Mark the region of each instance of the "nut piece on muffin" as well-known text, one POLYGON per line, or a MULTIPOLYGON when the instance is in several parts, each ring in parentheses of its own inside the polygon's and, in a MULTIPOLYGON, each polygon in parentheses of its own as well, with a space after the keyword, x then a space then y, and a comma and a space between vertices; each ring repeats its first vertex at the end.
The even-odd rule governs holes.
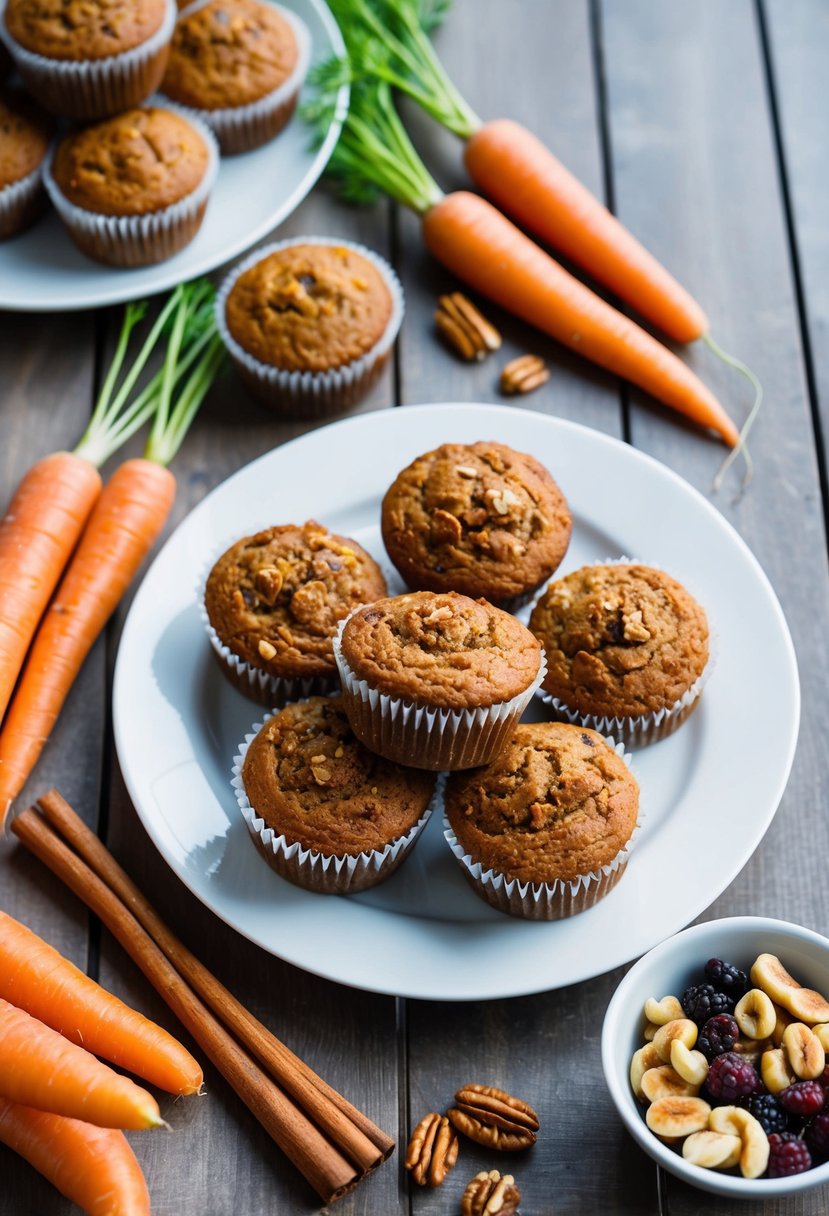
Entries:
POLYGON ((446 444, 421 456, 400 473, 384 497, 382 507, 382 535, 391 560, 410 588, 436 591, 455 590, 473 597, 482 596, 497 604, 515 609, 555 572, 568 548, 572 523, 566 500, 550 474, 533 456, 518 452, 500 443, 482 441, 472 444, 446 444))
POLYGON ((197 124, 178 113, 160 106, 132 110, 106 121, 69 134, 60 142, 45 180, 50 196, 73 241, 84 254, 114 266, 148 265, 165 259, 189 243, 200 227, 217 168, 218 159, 213 136, 202 124, 197 124))
POLYGON ((705 611, 680 583, 664 572, 638 563, 586 566, 551 584, 537 602, 529 626, 545 648, 548 670, 542 686, 543 697, 566 719, 608 731, 630 744, 649 742, 669 734, 679 726, 696 706, 709 662, 709 631, 705 611))
POLYGON ((358 606, 386 595, 386 582, 374 559, 352 539, 333 534, 313 519, 300 526, 291 524, 270 528, 236 542, 215 563, 206 581, 205 604, 211 642, 225 674, 242 692, 265 705, 278 705, 297 696, 324 691, 337 685, 332 642, 341 621, 358 606))
POLYGON ((432 773, 407 769, 371 753, 355 737, 343 711, 341 697, 316 697, 290 704, 265 723, 248 746, 236 785, 239 802, 256 846, 280 875, 308 889, 331 893, 366 889, 389 876, 412 848, 423 826, 436 783, 432 773))
POLYGON ((482 600, 476 601, 456 593, 418 592, 377 601, 357 611, 347 620, 334 647, 342 684, 345 709, 357 737, 373 750, 400 763, 437 770, 467 768, 483 764, 500 749, 544 675, 542 650, 533 635, 514 617, 482 600))
POLYGON ((501 753, 484 768, 449 777, 444 801, 450 832, 446 837, 474 890, 497 909, 530 919, 560 919, 592 906, 612 889, 625 869, 629 841, 638 822, 638 785, 622 756, 596 731, 555 722, 518 725, 501 753))
POLYGON ((190 7, 177 21, 161 91, 173 100, 195 110, 213 128, 224 154, 240 153, 267 143, 284 127, 294 111, 308 65, 310 39, 304 24, 292 13, 264 0, 210 0, 190 7))
POLYGON ((360 246, 306 238, 282 242, 257 251, 230 274, 222 286, 216 304, 217 324, 239 375, 265 404, 286 413, 319 416, 338 411, 363 396, 386 364, 403 315, 402 291, 393 271, 379 256, 360 246))
POLYGON ((146 100, 159 87, 164 71, 176 15, 174 0, 37 0, 8 0, 3 17, 8 45, 28 89, 49 110, 74 119, 93 120, 117 114, 146 100))
POLYGON ((0 92, 0 240, 13 236, 22 231, 36 219, 43 207, 42 170, 53 129, 53 122, 33 100, 18 90, 5 89, 0 92))

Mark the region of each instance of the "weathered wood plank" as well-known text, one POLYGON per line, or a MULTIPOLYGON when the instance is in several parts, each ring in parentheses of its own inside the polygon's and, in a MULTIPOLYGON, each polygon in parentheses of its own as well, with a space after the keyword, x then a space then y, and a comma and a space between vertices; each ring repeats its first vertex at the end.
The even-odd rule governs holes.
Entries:
MULTIPOLYGON (((613 184, 620 218, 647 241, 707 306, 716 338, 752 366, 766 385, 766 405, 751 442, 756 466, 755 481, 738 504, 729 501, 740 479, 732 474, 731 489, 718 503, 755 551, 781 598, 800 658, 803 704, 800 744, 788 790, 769 834, 741 875, 705 916, 760 912, 827 930, 829 901, 820 861, 829 843, 826 819, 803 811, 818 804, 826 782, 821 748, 827 725, 825 690, 829 661, 826 640, 828 582, 823 561, 815 569, 809 555, 825 551, 824 527, 791 262, 756 13, 750 2, 675 7, 642 0, 603 0, 601 8, 608 93, 613 184), (797 882, 785 859, 797 856, 797 882)), ((706 491, 720 454, 716 446, 676 426, 632 394, 632 440, 667 463, 706 491)), ((727 369, 719 369, 703 348, 682 353, 730 405, 745 393, 727 369)), ((669 1178, 666 1185, 673 1215, 710 1210, 707 1198, 669 1178)), ((817 1191, 775 1211, 822 1212, 824 1198, 817 1191)), ((770 1212, 769 1204, 731 1204, 719 1199, 718 1211, 770 1212)), ((750 629, 751 605, 744 606, 750 629)))
MULTIPOLYGON (((395 1001, 360 993, 320 980, 265 954, 218 921, 173 876, 145 834, 128 799, 116 765, 109 793, 109 845, 172 927, 245 1004, 327 1080, 396 1136, 398 1105, 393 1063, 396 1059, 395 1001), (365 1066, 369 1061, 388 1061, 388 1068, 365 1066)), ((157 1216, 203 1211, 218 1216, 272 1209, 306 1212, 317 1210, 314 1195, 219 1075, 206 1063, 207 1097, 164 1105, 176 1136, 132 1138, 147 1176, 157 1216)), ((177 522, 216 484, 259 454, 311 428, 301 420, 281 421, 251 398, 233 373, 228 375, 213 391, 174 465, 180 490, 174 513, 177 522)), ((278 235, 325 235, 362 242, 388 256, 388 209, 383 205, 371 211, 351 211, 319 192, 305 203, 278 235)), ((106 933, 102 943, 101 982, 177 1034, 175 1019, 106 933)), ((336 1208, 345 1216, 398 1210, 396 1166, 393 1160, 336 1208)), ((393 368, 391 364, 359 410, 389 405, 393 390, 393 368)), ((275 495, 274 523, 294 521, 292 506, 275 495)), ((111 658, 119 627, 116 623, 110 635, 111 658)))

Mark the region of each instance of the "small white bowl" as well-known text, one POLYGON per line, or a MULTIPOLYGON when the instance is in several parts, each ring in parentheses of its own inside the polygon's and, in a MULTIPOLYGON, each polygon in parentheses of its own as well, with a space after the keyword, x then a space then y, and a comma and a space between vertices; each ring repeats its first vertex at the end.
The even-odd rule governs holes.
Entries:
POLYGON ((774 953, 798 982, 829 996, 829 940, 813 931, 782 921, 761 917, 739 917, 712 921, 690 927, 652 949, 631 968, 619 985, 606 1011, 602 1033, 602 1062, 605 1079, 617 1111, 636 1142, 661 1166, 688 1184, 718 1195, 761 1200, 798 1193, 829 1182, 829 1161, 802 1173, 781 1179, 749 1179, 696 1166, 686 1161, 676 1149, 662 1143, 645 1124, 645 1107, 634 1097, 629 1078, 631 1056, 644 1042, 644 1005, 649 996, 658 999, 670 994, 680 997, 689 984, 704 982, 703 969, 709 959, 717 956, 747 971, 760 953, 774 953))

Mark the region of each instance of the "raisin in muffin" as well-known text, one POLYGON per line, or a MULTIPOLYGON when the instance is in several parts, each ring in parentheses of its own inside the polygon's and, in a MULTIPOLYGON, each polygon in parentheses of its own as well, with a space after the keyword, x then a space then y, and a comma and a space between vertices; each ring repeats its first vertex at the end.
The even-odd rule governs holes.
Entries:
POLYGON ((408 854, 426 822, 435 786, 434 774, 405 768, 371 753, 356 738, 343 711, 341 698, 320 696, 290 704, 270 718, 243 746, 235 769, 237 797, 256 846, 280 875, 308 889, 331 893, 365 889, 388 877, 408 854))
POLYGON ((455 590, 473 597, 482 596, 504 607, 516 608, 556 570, 567 550, 573 523, 564 496, 547 470, 533 457, 492 441, 469 444, 446 444, 419 457, 398 475, 382 503, 382 535, 390 558, 410 588, 436 591, 455 590))
POLYGON ((537 602, 529 626, 544 646, 548 670, 541 691, 556 712, 571 720, 610 732, 631 744, 653 741, 674 731, 696 707, 709 664, 709 630, 705 611, 679 582, 661 570, 636 563, 614 563, 584 567, 551 584, 537 602))
POLYGON ((445 795, 447 838, 475 892, 500 910, 531 919, 558 919, 587 909, 608 893, 624 873, 631 837, 638 823, 639 788, 622 755, 595 731, 560 723, 536 723, 517 726, 503 751, 484 768, 450 776, 445 795))
POLYGON ((372 557, 351 539, 333 534, 314 520, 300 526, 291 524, 271 528, 237 541, 217 560, 206 581, 205 606, 211 641, 225 675, 245 694, 265 705, 279 705, 295 697, 333 688, 337 677, 331 642, 341 621, 357 607, 387 594, 384 577, 372 557))
POLYGON ((516 618, 490 604, 453 593, 418 592, 376 601, 349 616, 334 647, 342 683, 345 709, 356 735, 371 749, 400 763, 437 770, 466 768, 485 763, 502 745, 543 677, 543 655, 537 640, 516 618))

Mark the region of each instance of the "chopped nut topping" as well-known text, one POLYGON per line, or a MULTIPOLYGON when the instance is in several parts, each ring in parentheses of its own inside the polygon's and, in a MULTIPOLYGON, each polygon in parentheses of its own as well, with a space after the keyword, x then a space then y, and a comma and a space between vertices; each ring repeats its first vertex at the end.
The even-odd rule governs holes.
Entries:
POLYGON ((643 623, 642 614, 642 610, 637 610, 629 614, 623 616, 623 635, 626 641, 646 641, 650 639, 651 633, 643 623))
POLYGON ((341 745, 336 748, 334 754, 334 758, 339 759, 344 755, 344 749, 342 745, 341 745))
POLYGON ((283 574, 275 566, 262 567, 256 574, 254 580, 257 592, 270 605, 274 604, 283 586, 283 574))
POLYGON ((321 785, 331 780, 332 775, 329 769, 325 766, 327 763, 327 757, 321 754, 311 757, 310 762, 312 775, 317 784, 321 785))
POLYGON ((258 651, 261 657, 267 661, 269 661, 274 658, 277 652, 275 647, 271 643, 266 640, 260 640, 258 647, 258 651))
POLYGON ((436 326, 456 352, 466 361, 481 360, 490 352, 498 349, 501 344, 501 337, 497 330, 486 320, 475 306, 459 291, 440 296, 434 317, 436 326))
POLYGON ((437 624, 443 621, 451 619, 453 614, 451 609, 447 604, 434 609, 428 616, 424 618, 424 623, 428 625, 437 624))
POLYGON ((437 543, 457 544, 462 536, 462 527, 460 521, 452 513, 442 509, 437 509, 432 516, 431 527, 432 535, 437 543))
POLYGON ((544 384, 550 377, 550 373, 544 362, 539 356, 525 355, 512 360, 503 368, 500 379, 500 387, 502 392, 508 395, 524 394, 530 392, 544 384))
POLYGON ((465 465, 459 465, 454 469, 458 475, 466 479, 472 479, 477 477, 477 471, 474 467, 465 465))
POLYGON ((486 491, 485 496, 490 502, 495 511, 500 515, 507 515, 511 507, 519 505, 521 501, 517 495, 507 487, 501 490, 491 489, 486 491))

